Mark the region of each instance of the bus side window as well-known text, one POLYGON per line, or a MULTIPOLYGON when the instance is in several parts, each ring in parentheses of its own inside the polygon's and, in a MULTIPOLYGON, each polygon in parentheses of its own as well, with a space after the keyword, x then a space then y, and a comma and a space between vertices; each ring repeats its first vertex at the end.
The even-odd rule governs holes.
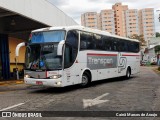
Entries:
POLYGON ((81 49, 87 49, 87 43, 85 41, 81 41, 80 46, 81 49))
POLYGON ((140 48, 139 47, 139 43, 131 41, 128 43, 129 48, 129 52, 133 52, 138 53, 140 48))
POLYGON ((128 44, 129 48, 129 52, 133 52, 134 51, 134 47, 132 41, 129 41, 128 44))
POLYGON ((128 47, 127 42, 129 41, 123 40, 124 44, 124 52, 127 52, 128 51, 128 47))
POLYGON ((66 41, 67 44, 72 46, 74 48, 78 48, 78 32, 75 30, 70 30, 72 31, 68 31, 66 41))
POLYGON ((133 48, 134 48, 133 52, 138 53, 140 49, 139 43, 137 42, 133 42, 133 48))
POLYGON ((110 37, 104 36, 102 37, 103 45, 103 50, 110 51, 111 51, 112 43, 110 39, 110 37))
POLYGON ((92 33, 85 32, 81 32, 80 35, 80 50, 93 49, 93 44, 94 44, 93 40, 92 33))
POLYGON ((87 45, 86 38, 85 34, 82 32, 80 32, 80 50, 84 50, 87 49, 87 45))
POLYGON ((78 36, 79 36, 77 31, 75 30, 70 30, 72 31, 68 31, 65 45, 65 49, 64 60, 64 66, 65 68, 69 68, 74 62, 76 58, 78 51, 78 36))
POLYGON ((138 53, 140 49, 139 43, 135 42, 135 52, 137 52, 138 53))
POLYGON ((123 52, 128 51, 125 49, 127 49, 125 45, 125 41, 123 39, 119 39, 118 42, 118 50, 119 52, 123 52))
POLYGON ((116 38, 112 38, 112 51, 118 51, 118 47, 117 49, 118 46, 117 43, 118 45, 116 38))
POLYGON ((93 46, 92 44, 93 49, 95 49, 102 50, 103 48, 102 49, 103 45, 102 40, 102 36, 97 34, 94 34, 93 37, 93 46))

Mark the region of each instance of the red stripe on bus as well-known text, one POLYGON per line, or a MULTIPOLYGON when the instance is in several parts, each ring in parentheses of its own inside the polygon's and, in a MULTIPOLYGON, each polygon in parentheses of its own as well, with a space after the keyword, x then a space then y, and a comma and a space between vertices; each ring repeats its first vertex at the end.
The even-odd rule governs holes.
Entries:
POLYGON ((127 54, 122 54, 122 56, 139 56, 141 55, 137 55, 127 54))
POLYGON ((87 53, 87 55, 98 56, 117 56, 117 54, 101 54, 91 53, 87 53))

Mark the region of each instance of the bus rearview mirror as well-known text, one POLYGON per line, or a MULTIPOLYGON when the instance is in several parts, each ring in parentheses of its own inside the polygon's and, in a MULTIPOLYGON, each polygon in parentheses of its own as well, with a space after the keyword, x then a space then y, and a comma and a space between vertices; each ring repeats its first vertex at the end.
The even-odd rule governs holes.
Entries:
POLYGON ((61 56, 62 54, 63 44, 64 46, 65 40, 61 40, 58 45, 57 50, 57 55, 61 56))
POLYGON ((19 55, 19 49, 22 47, 27 45, 25 42, 21 42, 23 43, 20 43, 16 46, 15 55, 17 58, 19 55))

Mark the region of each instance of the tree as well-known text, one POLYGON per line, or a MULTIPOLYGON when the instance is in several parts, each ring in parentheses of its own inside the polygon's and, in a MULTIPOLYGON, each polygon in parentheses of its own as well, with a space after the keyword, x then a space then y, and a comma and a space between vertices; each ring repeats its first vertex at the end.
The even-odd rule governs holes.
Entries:
POLYGON ((155 47, 155 53, 160 53, 160 45, 159 45, 155 47))
MULTIPOLYGON (((155 47, 155 53, 160 53, 160 45, 159 45, 155 47)), ((158 32, 156 32, 156 37, 160 37, 160 33, 158 32)))
POLYGON ((142 35, 133 34, 133 35, 128 38, 135 39, 136 39, 140 41, 140 45, 143 46, 147 45, 146 44, 146 41, 144 40, 144 36, 142 35))
POLYGON ((160 33, 158 32, 156 32, 156 37, 160 37, 160 33))

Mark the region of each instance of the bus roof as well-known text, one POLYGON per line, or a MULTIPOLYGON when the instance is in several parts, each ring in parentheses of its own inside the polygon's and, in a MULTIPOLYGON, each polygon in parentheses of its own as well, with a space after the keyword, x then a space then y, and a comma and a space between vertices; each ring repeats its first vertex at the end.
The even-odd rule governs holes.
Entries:
POLYGON ((139 42, 139 40, 135 39, 128 38, 119 36, 118 35, 114 35, 108 32, 104 31, 103 31, 96 29, 89 28, 82 26, 78 25, 80 26, 66 26, 52 27, 43 28, 31 31, 34 32, 40 32, 44 31, 59 30, 66 30, 66 31, 75 29, 78 30, 89 32, 95 33, 98 34, 105 35, 116 38, 123 39, 131 41, 139 42))

